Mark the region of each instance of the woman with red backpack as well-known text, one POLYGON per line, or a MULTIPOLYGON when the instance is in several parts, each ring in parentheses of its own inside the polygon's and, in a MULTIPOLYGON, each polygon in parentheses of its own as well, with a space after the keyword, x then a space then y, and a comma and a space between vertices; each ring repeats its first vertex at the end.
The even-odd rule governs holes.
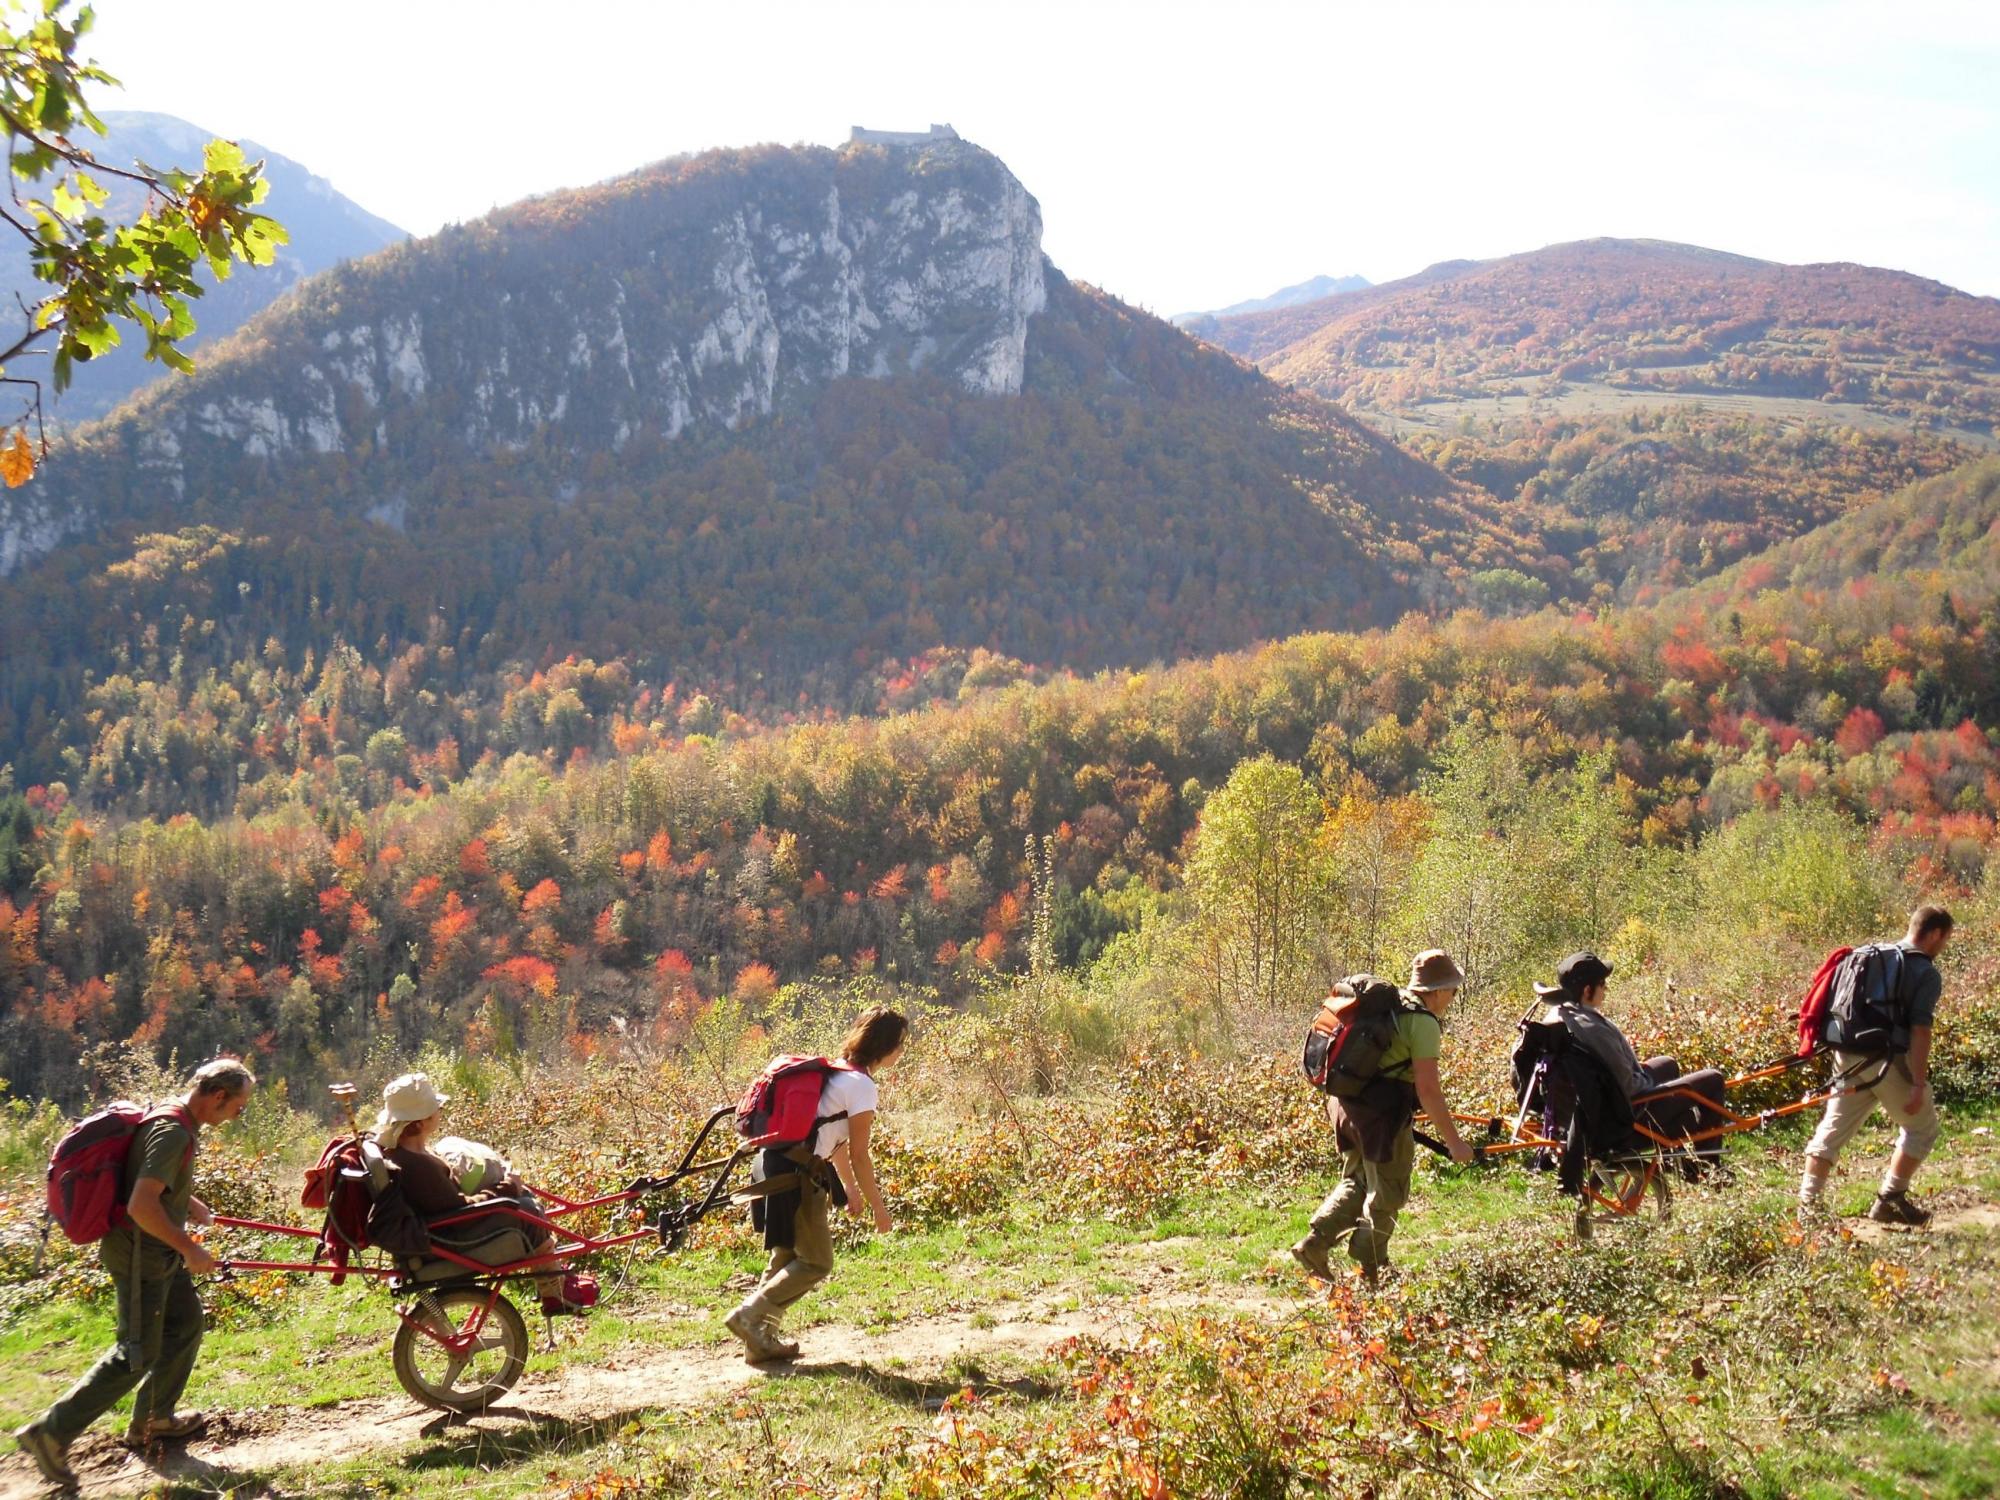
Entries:
POLYGON ((797 1358, 799 1346, 778 1336, 778 1324, 790 1306, 831 1272, 833 1260, 830 1214, 839 1205, 858 1217, 866 1206, 877 1233, 888 1233, 892 1226, 872 1161, 872 1126, 880 1095, 874 1074, 899 1060, 907 1040, 908 1019, 893 1010, 877 1007, 860 1014, 844 1041, 839 1059, 825 1065, 809 1140, 765 1147, 757 1163, 763 1195, 753 1200, 753 1222, 762 1229, 770 1261, 757 1289, 724 1319, 726 1328, 744 1343, 746 1361, 755 1364, 797 1358))

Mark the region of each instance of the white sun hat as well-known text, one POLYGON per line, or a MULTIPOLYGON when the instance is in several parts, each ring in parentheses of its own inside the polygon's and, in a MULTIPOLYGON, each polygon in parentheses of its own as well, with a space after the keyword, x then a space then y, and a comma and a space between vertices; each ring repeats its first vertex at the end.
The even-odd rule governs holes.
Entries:
POLYGON ((426 1119, 440 1111, 449 1100, 423 1072, 401 1075, 384 1087, 383 1104, 374 1127, 375 1136, 382 1138, 392 1127, 426 1119))

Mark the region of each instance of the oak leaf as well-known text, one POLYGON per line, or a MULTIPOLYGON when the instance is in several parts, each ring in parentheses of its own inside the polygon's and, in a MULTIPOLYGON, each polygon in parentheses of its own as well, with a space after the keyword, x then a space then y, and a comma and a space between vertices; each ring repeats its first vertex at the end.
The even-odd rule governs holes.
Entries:
POLYGON ((36 466, 33 450, 24 431, 17 429, 11 445, 0 449, 0 478, 9 489, 19 488, 32 477, 36 466))

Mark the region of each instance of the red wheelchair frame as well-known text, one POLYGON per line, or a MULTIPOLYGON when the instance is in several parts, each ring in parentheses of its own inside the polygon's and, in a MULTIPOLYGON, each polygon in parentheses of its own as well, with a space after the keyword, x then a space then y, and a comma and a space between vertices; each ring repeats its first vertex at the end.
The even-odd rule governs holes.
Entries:
MULTIPOLYGON (((539 1214, 503 1199, 479 1204, 426 1224, 430 1231, 501 1217, 517 1220, 532 1244, 545 1235, 555 1242, 552 1250, 496 1265, 479 1262, 435 1240, 428 1261, 456 1267, 456 1273, 418 1275, 381 1259, 385 1252, 362 1251, 378 1258, 340 1265, 316 1255, 309 1261, 230 1257, 219 1261, 221 1272, 281 1272, 371 1278, 408 1297, 398 1305, 394 1361, 399 1381, 416 1400, 447 1411, 481 1411, 512 1388, 526 1363, 526 1324, 503 1292, 507 1282, 568 1270, 577 1258, 656 1238, 667 1252, 679 1247, 695 1224, 714 1210, 745 1200, 729 1187, 737 1167, 755 1152, 754 1143, 698 1161, 718 1125, 735 1110, 724 1105, 709 1116, 673 1171, 637 1178, 621 1191, 575 1201, 543 1188, 529 1188, 540 1202, 554 1205, 539 1214), (673 1190, 693 1178, 706 1183, 697 1197, 656 1209, 640 1227, 599 1235, 583 1234, 561 1221, 592 1210, 613 1209, 673 1190)), ((217 1215, 216 1226, 323 1243, 324 1230, 268 1221, 217 1215)))

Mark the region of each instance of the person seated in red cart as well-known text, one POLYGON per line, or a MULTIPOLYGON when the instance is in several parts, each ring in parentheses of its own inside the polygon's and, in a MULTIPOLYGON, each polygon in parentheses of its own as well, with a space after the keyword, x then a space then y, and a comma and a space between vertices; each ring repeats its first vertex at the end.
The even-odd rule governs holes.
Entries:
MULTIPOLYGON (((511 1170, 499 1182, 468 1197, 451 1163, 431 1149, 441 1135, 442 1110, 449 1100, 423 1072, 403 1074, 384 1087, 382 1108, 371 1132, 388 1162, 397 1169, 402 1196, 412 1211, 429 1224, 490 1204, 498 1211, 432 1229, 433 1240, 473 1260, 492 1266, 556 1253, 555 1236, 508 1210, 517 1209, 540 1217, 541 1205, 511 1170)), ((551 1270, 535 1277, 543 1314, 550 1316, 578 1312, 596 1300, 582 1291, 587 1277, 551 1270)))

